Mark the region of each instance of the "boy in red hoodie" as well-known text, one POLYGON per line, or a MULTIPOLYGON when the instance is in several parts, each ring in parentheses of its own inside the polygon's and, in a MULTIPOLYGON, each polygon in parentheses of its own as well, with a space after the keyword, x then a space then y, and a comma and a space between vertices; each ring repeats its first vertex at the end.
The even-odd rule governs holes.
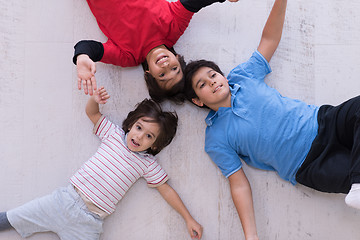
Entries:
MULTIPOLYGON (((154 99, 160 101, 166 98, 171 99, 178 102, 183 100, 182 94, 183 84, 183 69, 185 65, 183 58, 174 51, 172 47, 184 32, 188 25, 194 13, 198 12, 202 8, 217 2, 223 2, 226 0, 181 0, 174 2, 169 2, 165 0, 147 0, 121 1, 117 0, 105 1, 101 1, 87 0, 90 8, 95 17, 102 32, 108 37, 108 41, 104 44, 96 41, 80 41, 75 46, 75 50, 73 61, 77 65, 78 79, 78 86, 79 90, 83 86, 85 94, 92 93, 96 89, 95 68, 95 62, 99 61, 116 65, 123 67, 130 67, 143 64, 145 74, 145 78, 149 91, 150 96, 154 99)), ((228 0, 234 2, 239 0, 228 0)))

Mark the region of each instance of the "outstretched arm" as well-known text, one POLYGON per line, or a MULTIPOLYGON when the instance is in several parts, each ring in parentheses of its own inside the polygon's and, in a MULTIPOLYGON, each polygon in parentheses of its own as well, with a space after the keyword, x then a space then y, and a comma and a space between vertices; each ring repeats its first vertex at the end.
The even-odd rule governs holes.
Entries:
POLYGON ((200 239, 202 235, 202 226, 198 223, 194 219, 190 214, 188 210, 185 206, 177 193, 171 186, 166 183, 165 183, 156 188, 161 193, 161 195, 168 203, 171 206, 183 217, 186 223, 189 232, 192 238, 195 238, 200 239))
POLYGON ((240 170, 236 172, 229 177, 230 186, 232 198, 242 224, 244 233, 246 240, 258 240, 255 219, 253 204, 252 194, 250 185, 245 174, 241 168, 240 170))
POLYGON ((85 110, 87 115, 94 125, 96 124, 102 115, 99 110, 99 104, 105 104, 110 97, 104 87, 100 87, 99 89, 95 90, 94 95, 90 97, 87 103, 86 108, 85 110))
POLYGON ((95 62, 100 61, 104 63, 111 64, 118 66, 125 67, 131 67, 139 65, 139 64, 131 53, 122 49, 112 41, 110 39, 105 43, 103 43, 91 40, 84 40, 80 41, 74 46, 75 50, 73 58, 73 62, 77 65, 77 74, 78 88, 80 91, 83 85, 85 94, 90 94, 91 96, 96 89, 97 85, 95 76, 96 68, 95 62))
POLYGON ((286 10, 287 0, 276 0, 271 11, 264 28, 262 34, 261 40, 259 45, 258 50, 266 59, 269 62, 278 46, 281 38, 282 33, 286 10))

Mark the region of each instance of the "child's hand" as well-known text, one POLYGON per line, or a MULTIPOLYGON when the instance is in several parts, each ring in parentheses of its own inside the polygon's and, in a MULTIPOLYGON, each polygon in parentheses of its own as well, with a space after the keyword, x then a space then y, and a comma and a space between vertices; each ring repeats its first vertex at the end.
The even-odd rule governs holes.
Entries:
POLYGON ((201 239, 203 230, 202 226, 193 219, 190 221, 186 222, 188 230, 192 239, 201 239))
POLYGON ((103 86, 98 89, 94 91, 94 95, 93 96, 95 101, 99 104, 105 104, 110 97, 110 96, 107 92, 105 88, 103 86))
POLYGON ((88 55, 84 54, 82 54, 77 57, 77 67, 78 85, 78 89, 81 90, 81 85, 83 85, 84 89, 84 93, 87 94, 93 95, 93 91, 95 91, 97 87, 96 84, 95 74, 96 70, 95 63, 90 59, 88 55))

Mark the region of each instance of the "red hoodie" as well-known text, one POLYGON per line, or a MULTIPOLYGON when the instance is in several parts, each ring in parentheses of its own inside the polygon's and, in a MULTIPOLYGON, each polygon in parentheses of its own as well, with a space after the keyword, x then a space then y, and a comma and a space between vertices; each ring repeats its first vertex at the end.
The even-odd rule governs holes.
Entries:
POLYGON ((107 42, 103 44, 104 48, 104 53, 101 62, 127 67, 136 66, 145 61, 146 56, 151 49, 163 44, 170 48, 173 46, 186 29, 194 13, 187 10, 179 1, 170 3, 165 0, 108 0, 104 1, 96 0, 87 0, 91 10, 96 19, 101 30, 108 38, 107 42))

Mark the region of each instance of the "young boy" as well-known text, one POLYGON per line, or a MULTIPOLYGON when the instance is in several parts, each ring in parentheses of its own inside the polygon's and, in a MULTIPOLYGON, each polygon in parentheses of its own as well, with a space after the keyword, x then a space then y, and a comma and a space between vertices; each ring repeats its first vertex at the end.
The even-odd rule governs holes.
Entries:
POLYGON ((185 68, 185 92, 187 99, 200 107, 207 107, 212 109, 206 119, 207 128, 206 132, 205 149, 211 158, 229 180, 232 197, 241 221, 246 239, 258 239, 255 222, 251 189, 248 181, 243 171, 240 158, 250 165, 257 168, 276 171, 280 177, 294 184, 299 183, 323 192, 348 193, 346 197, 346 204, 356 208, 360 208, 360 161, 359 150, 360 130, 359 126, 360 106, 360 97, 352 99, 336 107, 326 105, 319 107, 307 104, 301 101, 281 96, 278 91, 268 86, 264 81, 265 76, 271 72, 269 62, 278 45, 281 37, 286 9, 287 0, 276 0, 263 31, 259 46, 248 61, 235 67, 226 78, 215 63, 204 60, 192 62, 185 68))
MULTIPOLYGON (((81 41, 76 44, 73 62, 77 64, 78 84, 79 90, 83 84, 85 95, 89 92, 92 96, 92 90, 96 89, 95 68, 95 62, 99 61, 123 67, 131 67, 143 64, 145 78, 150 96, 155 100, 160 101, 167 98, 179 102, 184 100, 182 93, 183 87, 183 69, 185 65, 183 58, 174 51, 173 46, 184 32, 188 26, 193 15, 201 9, 216 2, 223 2, 226 0, 182 0, 171 2, 164 0, 143 0, 133 1, 125 0, 121 1, 113 0, 96 0, 87 0, 89 6, 96 19, 101 30, 108 38, 107 42, 103 44, 96 41, 81 41)), ((228 0, 234 2, 239 0, 228 0)))

